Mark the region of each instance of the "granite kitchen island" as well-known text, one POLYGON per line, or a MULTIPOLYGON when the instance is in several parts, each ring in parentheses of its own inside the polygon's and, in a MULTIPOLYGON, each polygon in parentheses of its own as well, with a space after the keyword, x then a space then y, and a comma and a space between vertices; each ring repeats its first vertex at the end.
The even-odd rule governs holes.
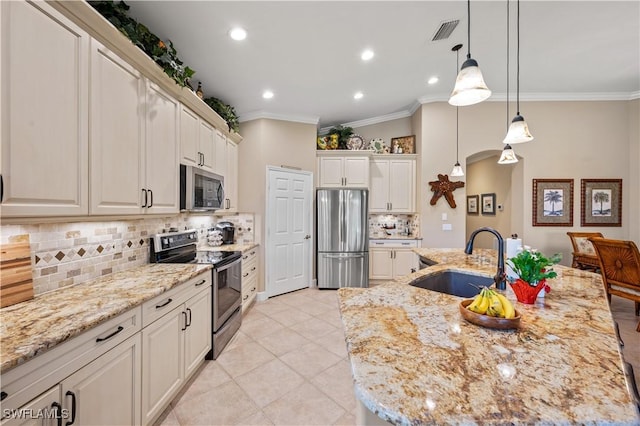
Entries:
MULTIPOLYGON (((640 417, 628 393, 612 319, 599 275, 558 266, 559 277, 548 282, 553 291, 532 305, 515 304, 522 317, 520 329, 505 331, 486 329, 467 322, 460 315, 458 306, 462 298, 413 287, 409 283, 423 276, 446 270, 458 270, 492 277, 495 273, 495 250, 477 250, 469 257, 460 249, 415 249, 417 253, 435 265, 394 281, 368 289, 344 288, 339 290, 340 306, 357 398, 360 404, 358 423, 387 422, 407 425, 430 424, 640 424, 640 417)), ((508 289, 505 295, 515 303, 514 294, 508 289)))

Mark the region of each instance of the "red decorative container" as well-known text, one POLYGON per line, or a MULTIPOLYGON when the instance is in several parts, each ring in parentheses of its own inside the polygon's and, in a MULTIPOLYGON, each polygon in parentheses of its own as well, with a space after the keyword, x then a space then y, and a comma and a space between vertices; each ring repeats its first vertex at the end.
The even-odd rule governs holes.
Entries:
POLYGON ((538 294, 545 286, 545 279, 541 280, 536 286, 532 286, 526 282, 521 279, 517 279, 514 283, 509 283, 515 294, 518 301, 525 304, 534 304, 536 300, 538 294))

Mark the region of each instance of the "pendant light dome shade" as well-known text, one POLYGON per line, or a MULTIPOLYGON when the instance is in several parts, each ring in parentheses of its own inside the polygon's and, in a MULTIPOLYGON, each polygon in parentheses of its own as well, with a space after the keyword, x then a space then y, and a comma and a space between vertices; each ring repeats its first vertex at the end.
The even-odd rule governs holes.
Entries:
POLYGON ((528 142, 534 139, 529 130, 526 122, 522 116, 518 114, 513 119, 510 126, 507 134, 503 142, 505 144, 514 144, 528 142))
POLYGON ((498 164, 511 164, 516 163, 519 161, 514 151, 511 146, 507 144, 504 148, 501 155, 500 159, 498 160, 498 164))
POLYGON ((454 89, 448 102, 452 105, 457 106, 467 106, 479 103, 485 100, 491 96, 491 92, 484 81, 482 73, 476 60, 468 58, 463 64, 457 77, 454 89))
POLYGON ((460 177, 464 176, 464 172, 459 162, 456 162, 450 174, 450 176, 455 177, 460 177))

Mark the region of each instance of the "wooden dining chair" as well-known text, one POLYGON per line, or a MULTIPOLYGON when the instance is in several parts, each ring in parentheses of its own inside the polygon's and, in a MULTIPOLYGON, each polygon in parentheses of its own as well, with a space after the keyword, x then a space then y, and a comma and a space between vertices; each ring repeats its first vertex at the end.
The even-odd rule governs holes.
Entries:
POLYGON ((599 232, 567 232, 573 247, 572 255, 573 255, 572 267, 575 268, 597 272, 599 266, 599 262, 594 248, 592 244, 588 239, 592 237, 598 237, 602 238, 603 234, 599 232))
MULTIPOLYGON (((637 247, 633 241, 618 240, 592 237, 590 240, 593 244, 599 261, 600 269, 605 289, 609 303, 611 300, 611 294, 631 300, 635 302, 635 316, 640 315, 640 253, 637 247)), ((640 333, 640 322, 636 330, 640 333)))

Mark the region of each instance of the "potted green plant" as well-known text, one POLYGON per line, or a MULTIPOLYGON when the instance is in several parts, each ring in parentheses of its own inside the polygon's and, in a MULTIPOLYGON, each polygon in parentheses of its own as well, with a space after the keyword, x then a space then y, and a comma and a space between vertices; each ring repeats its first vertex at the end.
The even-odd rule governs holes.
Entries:
POLYGON ((345 127, 341 125, 330 128, 329 135, 337 135, 338 141, 338 149, 348 149, 347 143, 349 139, 353 134, 353 129, 350 127, 345 127))
POLYGON ((546 284, 546 280, 557 276, 557 273, 553 270, 552 266, 561 260, 561 254, 555 254, 549 258, 537 251, 533 250, 523 250, 514 257, 507 259, 507 263, 519 277, 508 282, 516 295, 518 301, 527 304, 533 304, 541 290, 550 291, 550 287, 546 284))

